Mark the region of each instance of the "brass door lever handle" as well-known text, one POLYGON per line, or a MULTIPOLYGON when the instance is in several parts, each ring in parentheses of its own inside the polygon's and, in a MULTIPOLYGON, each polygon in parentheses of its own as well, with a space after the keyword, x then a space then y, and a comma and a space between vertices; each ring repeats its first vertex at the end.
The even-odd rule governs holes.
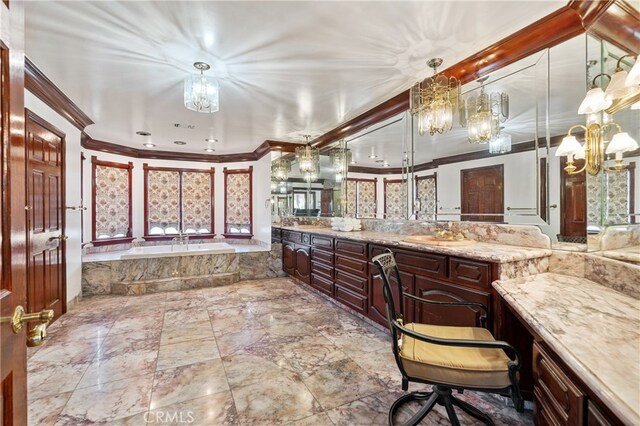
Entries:
POLYGON ((37 321, 41 323, 28 333, 27 346, 38 346, 43 344, 47 334, 46 329, 47 324, 54 318, 54 310, 44 309, 36 313, 25 313, 24 309, 21 305, 17 305, 12 316, 0 317, 0 323, 10 322, 13 332, 16 334, 20 332, 26 322, 37 321))
POLYGON ((68 239, 68 236, 64 235, 60 235, 55 237, 51 237, 47 240, 49 241, 53 241, 57 239, 58 240, 62 242, 68 239))

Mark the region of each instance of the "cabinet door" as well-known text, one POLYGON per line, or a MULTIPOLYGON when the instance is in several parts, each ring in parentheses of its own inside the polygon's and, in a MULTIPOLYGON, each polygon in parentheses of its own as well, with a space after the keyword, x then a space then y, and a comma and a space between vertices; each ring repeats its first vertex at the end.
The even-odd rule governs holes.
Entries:
MULTIPOLYGON (((382 280, 379 273, 371 275, 371 286, 369 292, 369 303, 368 314, 371 319, 384 326, 388 326, 388 322, 386 314, 386 304, 384 298, 382 280)), ((403 292, 410 294, 414 294, 414 279, 413 274, 400 272, 400 277, 403 287, 403 292)), ((413 322, 413 312, 414 308, 413 303, 410 299, 405 298, 403 301, 404 305, 404 311, 403 315, 405 323, 413 322)), ((399 297, 396 279, 392 275, 392 283, 391 283, 396 310, 399 310, 398 299, 399 297)), ((377 268, 372 264, 370 266, 372 271, 377 268)))
POLYGON ((293 276, 296 268, 296 263, 295 246, 291 243, 283 242, 283 249, 282 247, 283 252, 282 256, 283 266, 283 270, 289 275, 293 276))
MULTIPOLYGON (((488 308, 488 319, 491 318, 491 312, 490 303, 491 297, 490 293, 463 287, 431 278, 415 275, 415 294, 419 297, 430 300, 441 301, 456 301, 455 297, 471 302, 476 302, 481 303, 488 308), (441 293, 443 292, 452 293, 454 297, 441 293)), ((414 321, 419 323, 439 325, 462 326, 479 326, 479 319, 482 314, 482 310, 476 310, 464 307, 444 306, 439 306, 430 304, 415 302, 415 314, 414 321)))
POLYGON ((310 285, 311 266, 310 261, 309 248, 302 246, 296 246, 295 251, 295 260, 296 264, 295 273, 295 277, 300 280, 310 285))

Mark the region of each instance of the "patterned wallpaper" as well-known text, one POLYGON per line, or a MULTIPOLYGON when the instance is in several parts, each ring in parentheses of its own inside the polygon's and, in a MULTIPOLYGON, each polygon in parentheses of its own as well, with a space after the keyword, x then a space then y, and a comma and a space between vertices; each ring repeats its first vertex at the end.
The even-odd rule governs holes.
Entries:
POLYGON ((376 218, 376 185, 375 181, 357 181, 357 192, 356 209, 358 218, 376 218))
POLYGON ((95 165, 95 215, 96 219, 95 228, 95 234, 97 239, 113 237, 124 237, 129 235, 130 224, 129 221, 129 195, 130 191, 129 184, 129 169, 98 165, 95 165))
POLYGON ((349 180, 348 178, 346 188, 346 212, 345 217, 355 217, 356 209, 357 181, 349 180))
POLYGON ((630 222, 630 203, 629 199, 630 187, 630 180, 632 175, 627 169, 619 172, 608 172, 605 174, 606 196, 604 200, 605 204, 605 224, 626 224, 630 222))
POLYGON ((417 192, 417 196, 420 201, 420 219, 427 220, 436 220, 436 207, 437 203, 436 194, 436 175, 417 179, 417 184, 416 188, 417 192))
POLYGON ((180 185, 180 172, 174 171, 148 170, 147 175, 148 218, 149 224, 149 230, 153 227, 158 227, 165 228, 169 226, 179 229, 180 212, 179 209, 180 185))
POLYGON ((183 201, 182 206, 183 228, 185 230, 191 229, 198 231, 206 229, 210 233, 212 229, 211 204, 212 195, 211 180, 211 174, 199 172, 185 172, 182 173, 182 195, 183 201))
POLYGON ((400 219, 405 217, 405 204, 403 201, 405 198, 403 188, 404 186, 402 182, 384 182, 385 209, 386 219, 400 219))
POLYGON ((226 196, 226 216, 228 225, 244 225, 249 224, 251 220, 250 215, 250 197, 251 173, 229 173, 226 177, 227 181, 226 196))

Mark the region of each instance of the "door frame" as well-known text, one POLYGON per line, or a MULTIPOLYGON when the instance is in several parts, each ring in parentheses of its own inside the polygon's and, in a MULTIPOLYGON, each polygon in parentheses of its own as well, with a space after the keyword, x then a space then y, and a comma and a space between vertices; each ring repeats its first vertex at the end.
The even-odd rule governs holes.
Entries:
MULTIPOLYGON (((566 234, 566 182, 567 174, 564 168, 566 157, 561 157, 559 166, 560 170, 560 224, 559 231, 560 235, 565 236, 566 234)), ((587 205, 585 206, 585 224, 584 235, 587 235, 588 218, 587 205)), ((584 160, 576 160, 574 164, 580 169, 584 164, 584 160)), ((585 191, 587 191, 586 184, 586 172, 582 171, 585 181, 585 191)), ((586 194, 585 196, 585 204, 586 204, 586 194)))
POLYGON ((463 221, 470 221, 467 217, 478 217, 478 220, 471 220, 471 221, 495 223, 505 223, 504 210, 505 210, 504 201, 504 185, 505 181, 504 176, 504 163, 464 169, 460 169, 460 219, 463 221), (495 214, 488 214, 470 213, 464 214, 463 209, 465 204, 464 177, 465 172, 488 170, 490 169, 499 170, 502 178, 502 183, 500 188, 502 203, 502 211, 495 214), (495 217, 500 217, 500 220, 494 221, 485 220, 488 216, 495 217))
MULTIPOLYGON (((30 121, 40 126, 54 134, 60 138, 61 142, 60 153, 61 151, 61 200, 60 204, 62 209, 61 216, 61 235, 66 235, 66 149, 66 134, 62 131, 29 109, 25 107, 25 160, 26 164, 25 171, 25 196, 28 201, 28 172, 29 168, 28 141, 28 127, 30 121)), ((62 308, 61 315, 67 312, 67 270, 66 253, 67 251, 66 242, 64 239, 60 241, 61 247, 61 262, 62 276, 61 287, 62 308)), ((26 248, 27 252, 26 261, 27 278, 26 282, 29 283, 30 275, 30 240, 31 224, 29 212, 25 210, 26 238, 26 248)), ((27 285, 27 306, 29 306, 29 294, 27 285)))

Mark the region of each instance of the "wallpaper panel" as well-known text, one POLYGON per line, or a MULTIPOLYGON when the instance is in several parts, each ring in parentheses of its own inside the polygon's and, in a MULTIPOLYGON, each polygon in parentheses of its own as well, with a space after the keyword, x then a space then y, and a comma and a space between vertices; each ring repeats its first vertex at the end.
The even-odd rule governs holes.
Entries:
POLYGON ((96 238, 123 237, 128 236, 130 227, 129 218, 129 195, 130 191, 129 182, 129 169, 120 168, 100 165, 96 165, 95 168, 95 232, 96 238))
POLYGON ((357 186, 357 182, 353 180, 347 180, 346 199, 346 212, 345 217, 356 217, 356 202, 357 186))
POLYGON ((169 226, 173 227, 177 229, 179 227, 180 213, 180 172, 174 171, 147 170, 147 191, 148 213, 149 228, 156 227, 165 228, 169 226))
POLYGON ((630 190, 632 175, 627 169, 619 172, 610 171, 605 173, 606 196, 604 200, 605 204, 605 222, 607 225, 614 224, 626 224, 630 222, 630 190))
POLYGON ((387 219, 399 219, 404 218, 404 204, 403 199, 405 198, 403 192, 403 182, 385 182, 384 186, 385 204, 385 214, 387 219))
POLYGON ((429 177, 417 179, 417 184, 416 188, 417 192, 417 196, 420 202, 420 219, 427 220, 436 220, 436 207, 437 203, 436 198, 436 180, 435 176, 429 176, 429 177))
POLYGON ((357 190, 356 209, 358 218, 376 218, 376 185, 375 181, 357 181, 357 190))
POLYGON ((229 173, 226 177, 227 181, 226 196, 226 212, 227 224, 238 224, 236 225, 249 224, 251 221, 250 203, 251 191, 250 187, 251 183, 251 173, 229 173))

